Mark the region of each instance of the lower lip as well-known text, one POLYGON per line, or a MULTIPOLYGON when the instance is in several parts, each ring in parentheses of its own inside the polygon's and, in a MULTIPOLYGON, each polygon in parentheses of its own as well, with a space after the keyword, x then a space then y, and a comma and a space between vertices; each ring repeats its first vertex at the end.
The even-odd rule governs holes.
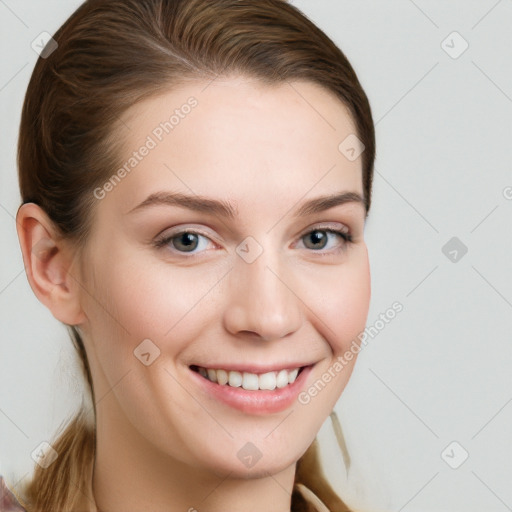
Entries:
POLYGON ((283 411, 290 407, 296 400, 313 366, 309 366, 303 368, 293 383, 288 385, 283 388, 277 388, 274 390, 246 390, 241 387, 234 387, 227 385, 222 385, 215 383, 200 375, 199 373, 189 369, 193 377, 205 392, 210 395, 229 406, 249 414, 259 414, 261 415, 275 413, 283 411))

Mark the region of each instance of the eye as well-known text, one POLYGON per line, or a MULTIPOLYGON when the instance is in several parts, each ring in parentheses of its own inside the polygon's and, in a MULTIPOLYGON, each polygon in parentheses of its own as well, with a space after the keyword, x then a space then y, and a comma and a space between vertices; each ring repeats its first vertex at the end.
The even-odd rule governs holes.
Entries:
POLYGON ((198 232, 190 230, 182 231, 171 235, 167 235, 155 241, 155 245, 158 249, 169 245, 173 249, 179 252, 192 253, 202 252, 195 249, 203 249, 207 247, 209 239, 204 235, 198 232))
POLYGON ((348 243, 352 242, 352 237, 348 231, 341 229, 340 230, 331 228, 318 227, 301 236, 301 240, 305 240, 304 245, 309 249, 316 251, 325 249, 330 250, 328 249, 340 250, 344 248, 348 243), (327 247, 330 241, 336 243, 336 239, 341 239, 341 242, 333 247, 327 247))
MULTIPOLYGON (((170 234, 165 234, 154 241, 155 248, 167 248, 174 252, 195 254, 203 252, 211 241, 206 235, 194 230, 184 230, 170 234)), ((347 230, 322 227, 318 227, 310 231, 300 237, 300 241, 305 240, 304 245, 306 248, 318 252, 325 250, 341 250, 345 248, 347 244, 352 243, 352 237, 347 230), (336 246, 336 239, 340 242, 336 246), (331 247, 327 246, 331 243, 331 247)))

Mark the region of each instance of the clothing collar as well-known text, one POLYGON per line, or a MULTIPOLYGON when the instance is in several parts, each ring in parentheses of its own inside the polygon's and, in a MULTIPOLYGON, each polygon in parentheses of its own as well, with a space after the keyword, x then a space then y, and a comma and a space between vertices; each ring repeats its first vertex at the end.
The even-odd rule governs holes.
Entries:
POLYGON ((295 487, 301 494, 307 503, 313 507, 313 512, 330 512, 327 507, 313 491, 301 483, 296 483, 295 487))
MULTIPOLYGON (((3 477, 0 474, 0 512, 26 512, 19 502, 17 498, 7 486, 3 477)), ((300 483, 296 483, 295 487, 301 494, 306 502, 312 507, 314 512, 330 512, 328 508, 312 490, 300 483)))

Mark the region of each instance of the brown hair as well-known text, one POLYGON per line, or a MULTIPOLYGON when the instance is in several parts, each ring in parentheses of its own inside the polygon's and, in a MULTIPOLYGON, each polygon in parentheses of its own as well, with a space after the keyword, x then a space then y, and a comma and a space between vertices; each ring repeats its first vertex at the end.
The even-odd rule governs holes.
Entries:
MULTIPOLYGON (((96 200, 93 193, 118 167, 121 155, 119 117, 135 103, 165 91, 187 80, 212 79, 220 75, 237 74, 272 84, 293 80, 306 80, 320 85, 333 94, 348 108, 365 149, 362 154, 363 186, 367 212, 370 208, 375 146, 374 125, 368 100, 351 65, 337 46, 294 6, 279 0, 88 0, 78 8, 54 35, 59 47, 38 59, 26 93, 20 127, 18 153, 19 181, 23 203, 34 202, 43 209, 63 236, 81 248, 85 245, 96 200)), ((33 477, 21 494, 28 512, 74 511, 90 488, 95 446, 95 434, 82 409, 51 444, 60 455, 46 470, 36 465, 33 477)), ((315 441, 298 462, 295 480, 310 488, 334 511, 348 510, 321 473, 315 441)), ((94 403, 94 391, 83 343, 76 328, 70 326, 73 342, 81 360, 94 403)), ((292 511, 308 510, 295 491, 292 496, 292 511)))

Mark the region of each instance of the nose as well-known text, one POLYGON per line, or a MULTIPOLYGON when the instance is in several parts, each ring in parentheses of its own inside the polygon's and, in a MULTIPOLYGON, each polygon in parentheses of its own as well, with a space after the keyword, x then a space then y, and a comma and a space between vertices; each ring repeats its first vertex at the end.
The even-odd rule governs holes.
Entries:
POLYGON ((298 330, 302 324, 301 301, 289 272, 284 272, 283 266, 279 263, 278 258, 271 257, 270 251, 264 251, 255 261, 249 263, 240 258, 236 259, 235 268, 230 272, 228 286, 228 300, 224 315, 225 328, 235 336, 239 336, 243 333, 268 341, 282 338, 298 330))

